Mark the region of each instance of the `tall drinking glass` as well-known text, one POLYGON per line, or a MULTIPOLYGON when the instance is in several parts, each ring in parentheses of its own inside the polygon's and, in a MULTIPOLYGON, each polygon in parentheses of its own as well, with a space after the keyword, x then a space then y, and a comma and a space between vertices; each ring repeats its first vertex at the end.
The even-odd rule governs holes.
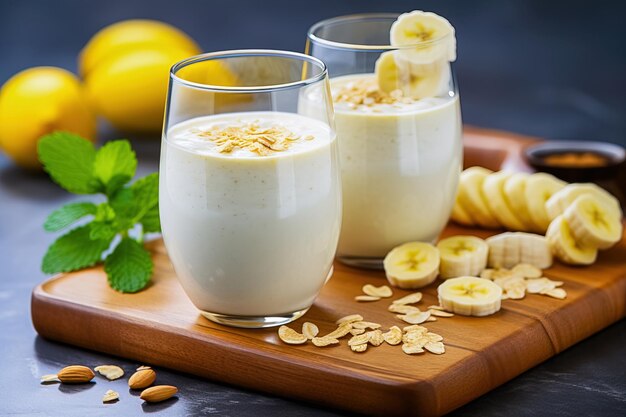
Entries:
POLYGON ((341 222, 341 192, 337 145, 326 68, 318 59, 298 53, 264 50, 243 50, 211 53, 190 58, 172 66, 163 134, 160 173, 160 212, 165 245, 184 290, 203 315, 216 322, 239 327, 268 327, 295 320, 307 311, 332 271, 341 222), (298 104, 300 96, 313 93, 322 100, 320 110, 307 115, 300 114, 298 104))
MULTIPOLYGON (((328 65, 339 142, 343 191, 343 220, 338 250, 338 258, 345 263, 365 267, 381 267, 383 257, 395 246, 410 241, 434 242, 447 222, 453 206, 462 162, 461 121, 459 98, 451 63, 455 49, 454 32, 447 36, 400 47, 390 46, 390 30, 398 14, 361 14, 334 18, 319 22, 310 28, 305 52, 322 60, 328 65)), ((307 106, 314 110, 322 98, 310 95, 307 106)))

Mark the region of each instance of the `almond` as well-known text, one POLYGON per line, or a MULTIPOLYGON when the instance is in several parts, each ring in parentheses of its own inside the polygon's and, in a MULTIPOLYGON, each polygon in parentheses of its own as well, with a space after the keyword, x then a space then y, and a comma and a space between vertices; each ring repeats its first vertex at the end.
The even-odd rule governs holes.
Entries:
POLYGON ((148 387, 153 384, 156 379, 156 373, 153 369, 149 368, 144 368, 134 373, 128 380, 128 384, 131 389, 142 389, 148 387))
POLYGON ((159 385, 157 386, 151 387, 145 390, 141 393, 140 398, 147 402, 160 402, 166 400, 170 398, 178 392, 177 388, 173 386, 165 385, 159 385))
POLYGON ((59 371, 57 375, 58 378, 62 383, 71 384, 85 383, 91 381, 95 376, 94 372, 88 367, 79 365, 71 365, 73 366, 68 366, 59 371))

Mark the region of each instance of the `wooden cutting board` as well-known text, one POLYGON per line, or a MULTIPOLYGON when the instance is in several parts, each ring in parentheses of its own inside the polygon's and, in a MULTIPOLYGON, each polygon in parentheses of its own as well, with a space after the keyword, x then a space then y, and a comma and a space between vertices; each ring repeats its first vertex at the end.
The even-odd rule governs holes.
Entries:
MULTIPOLYGON (((444 414, 483 394, 625 316, 626 308, 626 243, 624 239, 617 246, 601 254, 593 267, 574 268, 558 264, 545 272, 548 277, 563 281, 569 297, 559 300, 539 295, 528 295, 524 300, 504 300, 501 311, 486 318, 454 316, 426 324, 428 328, 444 337, 446 353, 438 356, 429 353, 413 356, 405 355, 399 346, 382 345, 361 354, 353 353, 343 338, 339 346, 318 348, 311 344, 296 346, 285 345, 277 337, 276 329, 252 330, 230 328, 215 324, 200 316, 179 285, 161 240, 150 243, 156 265, 152 285, 138 294, 121 294, 109 289, 103 269, 99 267, 54 277, 35 288, 32 297, 32 317, 35 328, 43 337, 151 364, 170 368, 223 382, 325 406, 370 414, 431 416, 444 414)), ((317 323, 322 334, 335 329, 334 321, 347 314, 360 313, 368 320, 380 323, 385 327, 404 324, 388 311, 389 299, 371 303, 356 303, 353 299, 367 283, 378 285, 385 283, 384 272, 354 269, 336 262, 334 274, 308 313, 291 326, 297 329, 305 320, 317 323)), ((472 129, 465 132, 466 165, 481 165, 493 168, 527 169, 519 153, 529 142, 514 135, 472 129)), ((450 224, 443 235, 468 234, 485 237, 495 232, 463 228, 450 224)), ((437 303, 436 288, 440 281, 424 289, 423 307, 437 303)), ((394 299, 409 292, 394 290, 394 299)))

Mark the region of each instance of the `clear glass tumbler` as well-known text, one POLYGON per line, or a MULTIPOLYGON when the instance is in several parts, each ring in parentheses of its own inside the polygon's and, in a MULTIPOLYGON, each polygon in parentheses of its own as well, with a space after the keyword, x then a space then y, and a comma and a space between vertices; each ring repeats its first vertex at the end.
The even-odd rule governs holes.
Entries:
MULTIPOLYGON (((333 18, 319 22, 309 29, 305 53, 323 60, 328 65, 339 143, 343 189, 343 219, 337 257, 345 263, 356 266, 380 268, 384 257, 394 246, 410 241, 434 242, 447 222, 453 206, 462 162, 461 119, 459 97, 451 62, 450 49, 455 50, 454 35, 401 47, 390 46, 390 29, 398 14, 364 14, 333 18)), ((314 109, 321 103, 321 97, 310 95, 305 106, 314 109)))
POLYGON ((307 311, 331 273, 341 224, 341 190, 337 144, 326 67, 319 59, 298 53, 264 50, 242 50, 210 53, 190 58, 174 65, 171 72, 162 143, 160 173, 160 210, 164 241, 176 272, 188 296, 205 317, 219 323, 240 327, 269 327, 295 320, 307 311), (299 98, 313 93, 321 99, 318 111, 305 115, 299 113, 299 98))

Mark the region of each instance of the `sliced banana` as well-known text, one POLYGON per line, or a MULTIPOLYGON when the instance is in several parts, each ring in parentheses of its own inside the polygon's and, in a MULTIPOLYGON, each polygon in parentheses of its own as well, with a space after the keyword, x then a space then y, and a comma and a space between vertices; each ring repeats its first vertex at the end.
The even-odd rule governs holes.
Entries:
POLYGON ((590 194, 585 194, 576 198, 572 204, 564 211, 563 218, 567 223, 572 235, 579 246, 586 247, 594 247, 600 249, 608 249, 621 240, 623 228, 620 220, 606 203, 595 197, 590 194))
POLYGON ((399 47, 413 46, 409 48, 402 48, 402 53, 414 63, 431 63, 441 59, 452 62, 456 60, 456 47, 455 30, 448 20, 434 13, 417 10, 400 15, 392 25, 390 31, 390 37, 391 45, 399 47))
POLYGON ((440 255, 440 274, 441 278, 445 279, 462 276, 477 276, 486 267, 489 247, 484 240, 474 236, 467 236, 459 235, 440 240, 437 245, 440 255))
POLYGON ((459 185, 458 199, 461 204, 476 223, 485 228, 498 228, 500 225, 490 210, 486 203, 482 190, 482 184, 486 177, 493 172, 483 167, 474 166, 467 169, 461 173, 459 185))
POLYGON ((455 203, 452 210, 451 217, 452 220, 459 224, 467 226, 471 226, 475 225, 475 223, 469 214, 462 205, 461 205, 457 196, 455 203))
POLYGON ((521 263, 530 264, 540 269, 545 269, 550 267, 553 261, 551 249, 545 237, 535 234, 520 232, 506 232, 486 239, 489 249, 488 266, 496 268, 511 268, 516 265, 521 263))
POLYGON ((403 96, 418 99, 437 96, 448 90, 450 78, 450 69, 447 62, 438 61, 430 64, 417 64, 402 58, 398 51, 389 51, 382 54, 376 62, 375 71, 379 88, 383 91, 389 93, 398 90, 402 91, 403 96))
POLYGON ((388 253, 383 262, 386 275, 389 282, 393 285, 400 288, 411 289, 423 287, 433 282, 436 278, 439 272, 440 258, 438 249, 431 244, 420 242, 409 242, 393 249, 388 253))
POLYGON ((569 226, 562 215, 558 215, 551 223, 547 230, 546 237, 549 243, 554 256, 564 263, 575 265, 589 265, 595 262, 597 255, 597 249, 590 247, 586 247, 579 245, 570 230, 569 226))
POLYGON ((504 183, 514 174, 504 171, 499 171, 488 175, 484 180, 482 186, 482 190, 487 204, 491 212, 499 223, 509 230, 516 231, 525 231, 526 227, 509 205, 504 194, 504 183))
POLYGON ((527 173, 513 173, 505 182, 503 188, 505 200, 525 227, 521 230, 529 231, 533 230, 535 226, 529 214, 525 195, 526 181, 529 176, 527 173))
POLYGON ((485 316, 493 314, 500 310, 501 306, 502 289, 490 280, 474 277, 465 276, 446 280, 445 282, 438 287, 438 292, 439 304, 446 310, 458 314, 469 316, 485 316))
POLYGON ((551 220, 546 210, 546 203, 550 197, 565 187, 566 183, 549 174, 543 173, 536 173, 531 175, 526 179, 525 186, 525 196, 527 209, 534 226, 533 230, 539 233, 545 233, 549 225, 551 220))
POLYGON ((585 194, 589 194, 595 197, 602 202, 605 207, 613 213, 615 217, 622 218, 622 211, 618 200, 607 191, 593 183, 574 183, 566 186, 551 197, 546 203, 546 209, 550 219, 554 219, 559 215, 563 214, 568 207, 578 197, 585 194))

